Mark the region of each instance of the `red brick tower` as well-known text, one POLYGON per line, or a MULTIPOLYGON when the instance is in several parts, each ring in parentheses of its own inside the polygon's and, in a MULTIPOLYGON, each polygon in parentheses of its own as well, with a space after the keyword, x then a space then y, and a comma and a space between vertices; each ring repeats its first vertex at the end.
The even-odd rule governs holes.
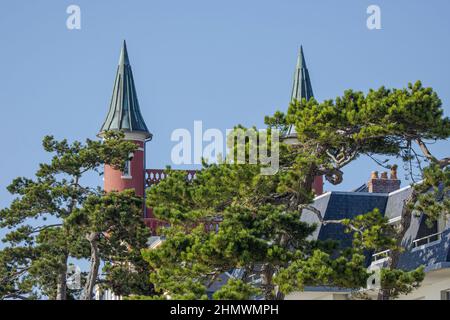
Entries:
POLYGON ((131 66, 130 65, 125 41, 124 40, 119 61, 109 111, 98 135, 102 137, 104 132, 110 130, 122 130, 125 134, 125 139, 135 142, 139 148, 131 156, 123 172, 116 170, 109 166, 105 166, 104 177, 104 187, 105 191, 122 191, 126 189, 134 189, 137 195, 144 197, 145 181, 145 149, 146 141, 151 140, 152 136, 147 127, 141 114, 137 97, 131 66))

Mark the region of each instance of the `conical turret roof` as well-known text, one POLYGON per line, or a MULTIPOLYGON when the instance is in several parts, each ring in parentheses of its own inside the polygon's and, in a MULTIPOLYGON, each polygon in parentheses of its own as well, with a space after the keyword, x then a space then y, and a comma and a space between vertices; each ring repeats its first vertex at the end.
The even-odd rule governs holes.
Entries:
MULTIPOLYGON (((304 98, 308 100, 313 97, 313 92, 310 78, 308 70, 306 64, 302 46, 301 45, 299 52, 296 65, 292 90, 291 97, 291 102, 295 100, 300 101, 304 98)), ((296 134, 295 130, 295 126, 291 125, 288 130, 287 135, 294 135, 296 134)))
POLYGON ((125 132, 142 133, 146 139, 153 137, 146 125, 141 113, 138 100, 132 71, 127 50, 126 43, 124 40, 121 52, 109 109, 106 119, 101 128, 100 135, 105 131, 112 130, 122 130, 125 132))

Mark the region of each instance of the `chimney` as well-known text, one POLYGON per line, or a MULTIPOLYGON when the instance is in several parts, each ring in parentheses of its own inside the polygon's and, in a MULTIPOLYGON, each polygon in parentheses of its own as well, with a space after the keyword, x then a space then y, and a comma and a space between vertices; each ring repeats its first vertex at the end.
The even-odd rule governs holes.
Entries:
POLYGON ((397 177, 397 165, 393 165, 391 168, 390 177, 388 177, 388 172, 382 172, 379 178, 378 176, 378 172, 374 170, 371 174, 371 177, 368 183, 368 191, 371 193, 389 193, 399 189, 401 181, 397 177))

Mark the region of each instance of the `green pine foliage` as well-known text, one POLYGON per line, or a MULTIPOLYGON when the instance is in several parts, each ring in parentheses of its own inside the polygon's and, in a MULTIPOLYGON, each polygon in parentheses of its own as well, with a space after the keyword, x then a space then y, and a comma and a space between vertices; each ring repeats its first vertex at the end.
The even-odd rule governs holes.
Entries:
MULTIPOLYGON (((431 222, 444 218, 449 212, 449 157, 437 159, 428 148, 429 142, 447 139, 450 135, 450 119, 444 116, 441 101, 434 91, 418 82, 401 89, 382 88, 365 93, 349 90, 336 99, 319 102, 314 99, 292 102, 287 113, 276 112, 274 116, 265 118, 270 139, 274 129, 284 133, 292 125, 297 133, 296 143, 280 143, 280 167, 276 175, 261 175, 262 162, 240 164, 230 161, 242 150, 247 156, 256 149, 247 138, 245 146, 237 146, 230 140, 232 151, 222 164, 206 164, 193 181, 187 181, 185 172, 168 169, 168 177, 147 191, 146 205, 153 208, 156 217, 171 224, 158 230, 165 240, 157 249, 146 249, 147 230, 141 219, 142 200, 131 191, 107 193, 83 184, 83 176, 90 172, 98 172, 105 163, 121 170, 136 145, 123 140, 123 132, 108 132, 104 141, 68 142, 46 137, 43 142, 44 149, 53 155, 52 161, 40 165, 33 179, 18 177, 7 188, 16 197, 8 208, 0 210, 0 227, 9 230, 3 240, 5 247, 0 252, 0 299, 35 299, 44 296, 54 299, 91 299, 94 285, 100 285, 128 298, 142 299, 250 299, 261 296, 266 299, 283 299, 286 294, 312 286, 328 286, 351 289, 359 293, 373 273, 367 269, 367 254, 388 250, 388 263, 382 271, 379 299, 392 299, 418 288, 425 277, 423 268, 407 271, 399 269, 399 256, 406 249, 402 240, 410 226, 412 214, 424 214, 431 222), (343 168, 363 155, 373 158, 380 165, 391 167, 389 163, 377 161, 376 156, 393 157, 405 163, 412 177, 418 177, 423 181, 415 185, 401 213, 399 224, 395 228, 376 210, 361 213, 353 219, 325 220, 314 206, 312 184, 317 175, 336 185, 344 181, 343 168), (303 215, 314 215, 321 224, 339 224, 352 236, 353 246, 345 248, 339 242, 313 240, 317 225, 304 222, 303 215), (68 290, 66 280, 67 268, 71 258, 91 260, 90 270, 81 278, 84 288, 78 291, 68 290), (240 270, 239 279, 229 272, 240 270)), ((234 129, 251 134, 242 125, 234 129)))
MULTIPOLYGON (((382 274, 380 299, 389 299, 408 293, 419 286, 424 277, 423 268, 408 272, 398 269, 398 256, 404 249, 401 241, 410 224, 413 209, 417 208, 435 219, 448 211, 448 200, 437 203, 437 197, 428 195, 431 186, 436 187, 448 174, 449 158, 437 160, 427 148, 428 141, 447 139, 450 135, 450 120, 444 116, 441 101, 434 91, 418 82, 402 89, 385 89, 371 90, 366 94, 349 90, 340 97, 320 103, 314 99, 292 102, 286 115, 277 111, 274 116, 264 118, 270 130, 285 132, 292 125, 297 131, 297 144, 280 144, 280 171, 272 176, 260 175, 261 164, 237 164, 227 160, 236 156, 237 149, 243 148, 248 155, 252 147, 248 139, 245 146, 233 146, 232 151, 222 164, 205 165, 192 182, 186 180, 185 173, 168 169, 168 177, 147 192, 147 205, 153 208, 157 218, 168 221, 171 225, 160 230, 165 240, 158 249, 144 250, 144 257, 148 262, 152 271, 150 278, 160 298, 204 299, 213 284, 220 283, 223 274, 237 268, 243 271, 241 279, 231 279, 213 297, 218 298, 250 299, 258 291, 266 299, 282 299, 285 294, 303 289, 307 286, 331 286, 358 290, 366 286, 366 281, 373 274, 367 268, 366 253, 389 250, 390 263, 382 274), (395 228, 377 211, 365 212, 351 220, 323 221, 321 213, 312 206, 314 177, 322 175, 332 184, 339 184, 344 179, 342 169, 363 155, 396 157, 407 164, 422 160, 418 173, 427 187, 415 187, 414 197, 408 200, 402 213, 400 227, 395 228), (300 221, 304 214, 316 214, 318 220, 325 224, 335 223, 343 226, 347 232, 353 235, 353 246, 345 249, 333 241, 316 241, 311 237, 317 226, 300 221), (209 227, 214 222, 221 223, 217 231, 209 227)), ((241 125, 234 130, 247 130, 241 125)), ((391 166, 378 160, 379 165, 391 166)))
POLYGON ((100 168, 107 164, 119 169, 123 167, 131 152, 135 151, 136 147, 134 143, 124 140, 124 134, 120 132, 107 132, 104 141, 87 140, 85 144, 76 141, 70 144, 66 140, 58 141, 51 136, 44 137, 43 148, 53 155, 50 162, 41 164, 33 179, 18 177, 8 186, 8 190, 16 197, 9 207, 0 210, 0 227, 8 230, 3 240, 4 249, 0 250, 0 299, 35 299, 43 296, 52 299, 92 298, 92 288, 97 283, 115 290, 116 294, 147 293, 151 292, 148 280, 148 266, 142 259, 140 250, 146 246, 148 231, 142 220, 142 199, 136 197, 132 191, 106 194, 101 190, 84 185, 82 177, 91 172, 100 172, 100 168), (91 267, 90 271, 85 274, 81 282, 87 286, 82 290, 70 290, 67 286, 66 278, 69 259, 91 259, 91 267), (106 276, 100 281, 98 274, 100 261, 104 263, 106 276))

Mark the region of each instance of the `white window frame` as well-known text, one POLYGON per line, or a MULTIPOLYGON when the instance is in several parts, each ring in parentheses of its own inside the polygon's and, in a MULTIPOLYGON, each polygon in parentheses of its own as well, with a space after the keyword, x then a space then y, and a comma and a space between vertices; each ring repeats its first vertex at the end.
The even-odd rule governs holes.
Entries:
POLYGON ((122 179, 130 179, 132 178, 131 171, 131 160, 127 160, 125 164, 125 169, 126 170, 122 171, 122 179))

